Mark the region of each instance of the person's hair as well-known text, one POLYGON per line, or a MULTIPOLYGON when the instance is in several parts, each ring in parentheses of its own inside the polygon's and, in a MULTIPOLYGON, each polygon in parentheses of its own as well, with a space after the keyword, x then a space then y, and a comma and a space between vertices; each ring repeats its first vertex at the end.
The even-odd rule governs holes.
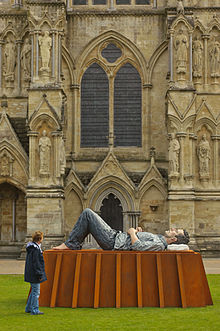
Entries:
POLYGON ((187 231, 184 229, 183 232, 184 230, 184 235, 180 234, 175 236, 177 239, 178 240, 173 243, 175 244, 188 244, 190 240, 190 237, 187 231))
POLYGON ((32 240, 33 242, 37 242, 41 240, 43 237, 43 232, 39 231, 35 231, 32 235, 32 240))

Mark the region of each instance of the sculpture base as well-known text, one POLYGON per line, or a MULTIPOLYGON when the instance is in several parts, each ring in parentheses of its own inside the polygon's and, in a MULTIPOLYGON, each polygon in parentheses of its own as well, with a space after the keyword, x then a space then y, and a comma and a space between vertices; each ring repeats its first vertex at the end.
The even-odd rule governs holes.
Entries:
POLYGON ((200 254, 192 251, 156 252, 111 251, 95 250, 85 250, 77 251, 65 250, 59 251, 53 250, 49 250, 44 252, 46 272, 48 280, 41 284, 40 306, 55 307, 91 307, 95 308, 102 307, 184 307, 202 307, 208 305, 212 305, 212 301, 202 261, 200 254))

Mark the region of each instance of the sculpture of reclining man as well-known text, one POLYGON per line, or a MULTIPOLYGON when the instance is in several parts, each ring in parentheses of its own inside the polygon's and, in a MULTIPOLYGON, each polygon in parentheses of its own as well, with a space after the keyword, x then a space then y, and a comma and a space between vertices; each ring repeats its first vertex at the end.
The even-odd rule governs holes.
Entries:
POLYGON ((136 227, 138 229, 130 228, 127 233, 112 229, 101 217, 90 209, 88 208, 82 212, 72 230, 67 241, 58 246, 57 246, 52 249, 67 249, 78 250, 82 248, 82 244, 86 236, 91 233, 102 249, 107 250, 123 250, 146 251, 162 251, 166 249, 168 245, 173 243, 178 244, 187 244, 189 241, 189 234, 183 229, 172 229, 165 231, 165 235, 154 234, 147 232, 143 232, 141 227, 136 227))

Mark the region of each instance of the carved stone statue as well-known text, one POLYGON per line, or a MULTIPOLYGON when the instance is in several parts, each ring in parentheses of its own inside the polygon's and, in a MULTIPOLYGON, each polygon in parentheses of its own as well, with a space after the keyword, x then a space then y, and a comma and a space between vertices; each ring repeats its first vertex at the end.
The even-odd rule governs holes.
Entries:
POLYGON ((197 38, 193 41, 193 76, 196 77, 202 77, 203 61, 203 45, 201 41, 197 38))
POLYGON ((173 133, 171 133, 171 137, 168 150, 169 152, 169 160, 170 174, 178 174, 179 172, 179 160, 180 146, 179 141, 175 138, 175 134, 173 133))
POLYGON ((209 55, 210 53, 210 61, 211 73, 211 77, 220 77, 220 43, 214 38, 213 42, 210 48, 209 55))
POLYGON ((21 62, 24 74, 24 79, 25 81, 29 81, 30 80, 30 76, 31 58, 31 46, 29 40, 30 39, 26 39, 23 46, 21 53, 21 62))
POLYGON ((6 81, 14 81, 15 60, 16 58, 15 50, 15 46, 14 42, 10 39, 9 39, 6 45, 4 50, 5 56, 5 69, 4 74, 6 81))
POLYGON ((45 31, 43 36, 39 36, 39 42, 40 50, 42 61, 42 65, 41 70, 45 70, 48 71, 49 69, 49 64, 51 53, 51 51, 52 41, 48 31, 45 31))
POLYGON ((51 142, 49 137, 47 137, 47 133, 45 129, 44 131, 43 129, 42 136, 39 140, 39 144, 40 162, 40 168, 39 173, 42 175, 49 175, 50 173, 50 168, 51 146, 51 142))
POLYGON ((174 44, 176 51, 176 65, 177 73, 186 73, 187 68, 188 52, 188 48, 189 46, 187 36, 184 34, 182 29, 180 29, 176 37, 174 44))
POLYGON ((0 172, 1 176, 9 176, 10 174, 9 159, 7 156, 7 155, 4 154, 1 159, 0 162, 0 172))
POLYGON ((64 141, 63 137, 61 137, 60 144, 60 171, 62 175, 65 174, 66 163, 65 148, 64 141))
POLYGON ((177 14, 184 14, 184 8, 183 1, 179 0, 177 0, 177 14))
POLYGON ((200 176, 207 176, 209 175, 209 171, 210 153, 210 146, 205 134, 203 134, 202 138, 198 146, 198 151, 197 149, 199 161, 199 170, 200 176))

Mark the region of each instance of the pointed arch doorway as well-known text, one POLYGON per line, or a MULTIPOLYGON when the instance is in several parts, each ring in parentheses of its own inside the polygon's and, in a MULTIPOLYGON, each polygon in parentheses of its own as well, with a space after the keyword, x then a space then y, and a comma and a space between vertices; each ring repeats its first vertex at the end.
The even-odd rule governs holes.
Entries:
POLYGON ((113 193, 109 193, 108 196, 103 199, 101 208, 100 209, 100 215, 110 226, 112 229, 123 231, 123 209, 120 201, 113 193))
POLYGON ((27 229, 27 215, 26 217, 27 209, 27 203, 25 197, 25 193, 23 192, 13 185, 6 182, 0 184, 0 243, 8 244, 14 242, 14 243, 19 242, 24 242, 26 237, 27 229))
MULTIPOLYGON (((100 193, 96 192, 91 200, 90 207, 100 215, 106 222, 108 224, 113 228, 117 230, 126 231, 130 228, 130 223, 128 215, 129 211, 134 209, 133 203, 131 197, 125 191, 124 194, 115 188, 111 187, 108 187, 100 193)), ((86 244, 90 245, 88 247, 97 247, 97 244, 91 235, 87 235, 86 244)), ((99 189, 100 191, 100 186, 99 189)))

